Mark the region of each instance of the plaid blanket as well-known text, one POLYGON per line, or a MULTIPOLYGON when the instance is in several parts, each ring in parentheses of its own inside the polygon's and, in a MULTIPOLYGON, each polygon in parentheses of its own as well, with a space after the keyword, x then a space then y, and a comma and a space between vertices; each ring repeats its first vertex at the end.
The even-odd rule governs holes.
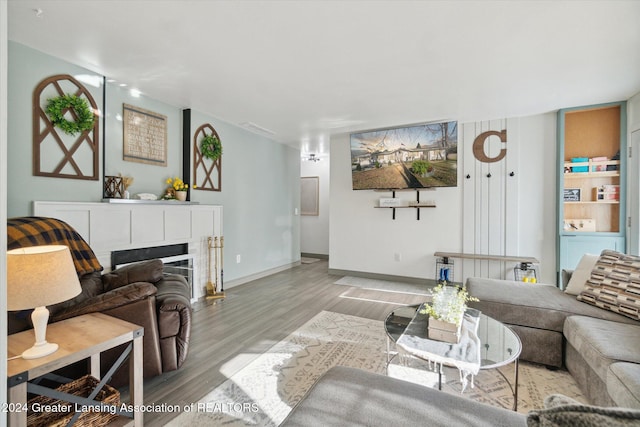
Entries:
POLYGON ((8 219, 7 224, 8 244, 8 250, 24 247, 44 245, 64 245, 69 247, 79 277, 89 273, 104 270, 94 253, 87 243, 76 230, 66 223, 57 219, 41 217, 19 217, 8 219))

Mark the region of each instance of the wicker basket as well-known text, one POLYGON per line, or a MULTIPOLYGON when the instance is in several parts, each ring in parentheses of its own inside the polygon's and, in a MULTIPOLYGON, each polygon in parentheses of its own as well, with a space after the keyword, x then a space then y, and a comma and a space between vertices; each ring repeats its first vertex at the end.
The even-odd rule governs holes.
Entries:
MULTIPOLYGON (((28 407, 27 426, 66 426, 75 414, 75 404, 44 396, 38 396, 28 401, 28 407), (59 412, 35 411, 33 409, 43 408, 46 404, 58 409, 59 412), (59 411, 66 408, 70 409, 67 411, 59 411)), ((86 375, 76 380, 60 386, 55 389, 59 391, 83 397, 88 397, 91 392, 95 389, 99 381, 90 375, 86 375)), ((119 416, 109 413, 108 409, 102 411, 97 410, 84 412, 73 426, 85 426, 98 427, 106 425, 119 416)), ((120 401, 120 394, 118 390, 106 384, 94 399, 103 404, 119 405, 120 401)))

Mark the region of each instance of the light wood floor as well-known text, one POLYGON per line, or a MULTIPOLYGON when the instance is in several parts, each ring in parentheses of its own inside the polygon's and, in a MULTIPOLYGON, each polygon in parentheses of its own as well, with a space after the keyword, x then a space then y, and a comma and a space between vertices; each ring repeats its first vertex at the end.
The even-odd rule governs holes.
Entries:
MULTIPOLYGON (((324 260, 309 264, 302 264, 291 269, 229 289, 225 290, 226 298, 212 302, 195 304, 188 358, 180 369, 146 381, 144 385, 144 404, 161 403, 181 405, 196 402, 228 378, 219 371, 224 364, 225 372, 237 370, 297 329, 322 310, 381 320, 396 306, 403 304, 416 304, 424 301, 424 297, 406 294, 394 294, 391 299, 388 292, 355 290, 351 287, 333 284, 342 276, 328 275, 328 262, 324 260), (392 299, 393 303, 376 302, 392 299)), ((178 414, 146 413, 144 425, 155 426, 163 425, 178 414)))

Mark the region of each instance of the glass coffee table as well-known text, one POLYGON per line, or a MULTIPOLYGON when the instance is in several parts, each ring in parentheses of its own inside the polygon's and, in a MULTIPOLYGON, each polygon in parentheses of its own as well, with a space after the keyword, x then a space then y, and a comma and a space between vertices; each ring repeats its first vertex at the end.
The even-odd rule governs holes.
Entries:
MULTIPOLYGON (((398 340, 405 334, 409 335, 410 340, 406 340, 407 336, 403 337, 402 352, 410 357, 431 363, 430 359, 424 356, 423 346, 432 344, 436 352, 442 350, 442 354, 433 357, 441 361, 436 368, 438 375, 438 385, 441 390, 443 369, 442 365, 455 367, 460 365, 455 351, 444 351, 445 348, 455 350, 454 345, 434 341, 427 338, 428 315, 419 313, 422 304, 395 308, 385 319, 385 328, 387 335, 387 367, 399 352, 391 349, 392 343, 397 345, 398 340), (411 323, 411 329, 406 330, 411 323)), ((508 384, 513 394, 514 400, 513 410, 517 410, 518 392, 518 362, 522 347, 520 339, 509 327, 498 321, 471 308, 469 312, 479 316, 477 320, 478 324, 476 335, 480 345, 479 370, 499 368, 513 363, 515 375, 514 384, 498 369, 496 370, 508 384)))

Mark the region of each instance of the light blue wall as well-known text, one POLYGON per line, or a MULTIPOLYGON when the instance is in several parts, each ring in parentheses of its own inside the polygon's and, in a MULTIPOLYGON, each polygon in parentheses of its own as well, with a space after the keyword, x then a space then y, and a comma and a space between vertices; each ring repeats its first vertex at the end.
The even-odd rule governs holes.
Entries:
MULTIPOLYGON (((99 201, 102 196, 102 181, 55 178, 33 176, 32 157, 32 100, 34 89, 45 78, 59 74, 69 74, 75 77, 82 76, 91 76, 100 83, 103 77, 84 69, 13 42, 9 42, 8 77, 8 139, 7 208, 9 217, 28 215, 32 214, 32 200, 82 201, 99 201)), ((98 106, 102 105, 102 88, 85 85, 92 95, 98 106)), ((101 165, 98 176, 102 176, 101 165)), ((100 134, 104 130, 100 126, 100 134)))
POLYGON ((161 196, 166 188, 166 179, 170 177, 182 176, 182 113, 179 108, 153 99, 147 96, 132 97, 128 88, 122 88, 118 84, 106 83, 106 103, 105 164, 105 175, 116 175, 130 176, 135 179, 128 191, 133 195, 140 193, 150 193, 161 196), (167 163, 166 167, 123 160, 123 104, 135 106, 166 116, 167 130, 167 163))
POLYGON ((295 208, 299 207, 300 151, 196 111, 192 111, 191 135, 202 125, 208 123, 214 127, 223 145, 221 191, 191 190, 191 200, 207 204, 218 204, 224 206, 224 276, 226 281, 257 273, 282 266, 300 259, 300 217, 294 214, 295 208), (236 255, 241 255, 241 262, 236 264, 236 255))
MULTIPOLYGON (((200 112, 192 111, 191 134, 203 123, 209 123, 217 130, 223 145, 222 170, 222 192, 195 190, 191 192, 191 200, 206 204, 222 205, 224 209, 223 225, 225 244, 224 275, 226 283, 290 265, 300 259, 300 217, 294 214, 299 205, 300 153, 297 149, 281 144, 200 112), (241 255, 241 262, 236 264, 236 255, 241 255)), ((146 97, 134 98, 129 95, 129 91, 111 83, 106 86, 106 134, 101 127, 101 147, 104 138, 106 149, 105 171, 107 175, 129 175, 135 177, 130 193, 148 192, 160 195, 166 187, 165 181, 168 176, 182 176, 182 109, 146 97), (123 102, 165 115, 168 122, 168 166, 164 167, 122 161, 123 137, 121 117, 123 102)), ((8 204, 9 216, 32 215, 32 201, 38 200, 98 202, 102 199, 102 179, 95 181, 41 177, 34 177, 32 173, 32 126, 31 106, 33 90, 40 81, 52 75, 65 73, 73 75, 86 74, 102 77, 84 69, 16 43, 9 43, 9 131, 8 204)), ((89 88, 98 105, 102 107, 102 88, 89 88)), ((103 176, 101 151, 99 176, 103 176)))

